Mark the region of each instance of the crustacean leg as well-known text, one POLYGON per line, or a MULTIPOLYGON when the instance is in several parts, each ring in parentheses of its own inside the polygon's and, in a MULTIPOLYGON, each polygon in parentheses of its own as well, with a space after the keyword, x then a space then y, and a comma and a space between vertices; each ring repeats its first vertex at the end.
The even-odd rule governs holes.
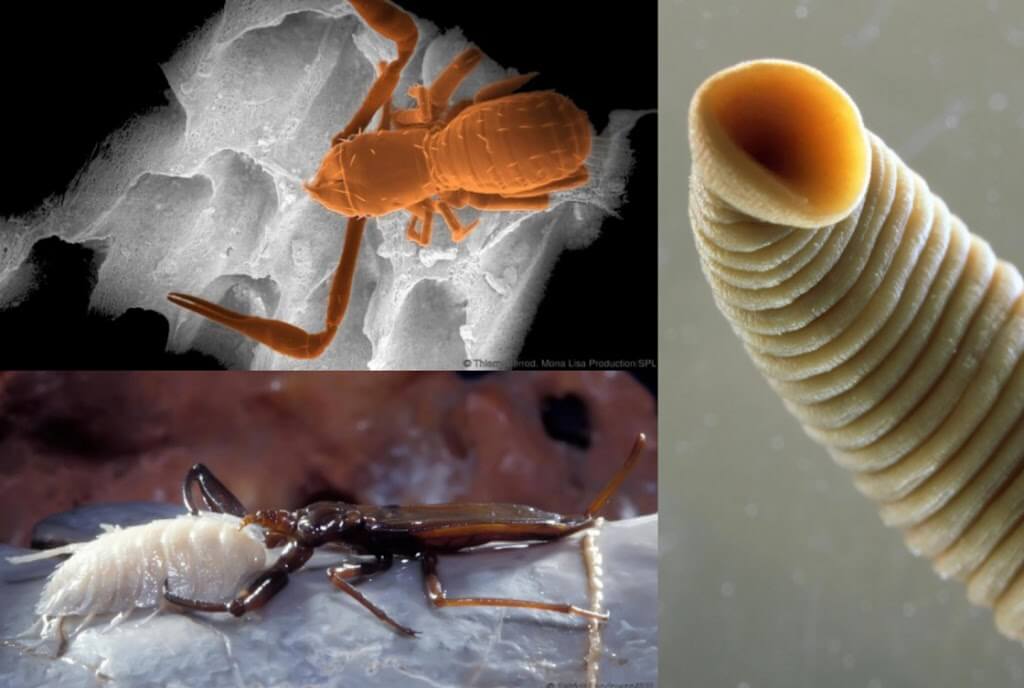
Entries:
MULTIPOLYGON (((170 293, 167 298, 171 302, 248 336, 283 354, 298 358, 315 358, 323 352, 333 339, 346 311, 349 302, 359 249, 365 227, 366 217, 352 217, 347 223, 343 251, 332 281, 324 330, 314 334, 282 321, 238 313, 201 298, 179 293, 170 293)), ((390 123, 390 101, 403 69, 413 54, 418 40, 418 29, 410 16, 385 0, 352 0, 352 5, 372 29, 395 42, 398 54, 395 60, 380 65, 378 75, 363 102, 346 127, 332 138, 333 145, 366 128, 377 111, 383 106, 382 128, 390 123)))

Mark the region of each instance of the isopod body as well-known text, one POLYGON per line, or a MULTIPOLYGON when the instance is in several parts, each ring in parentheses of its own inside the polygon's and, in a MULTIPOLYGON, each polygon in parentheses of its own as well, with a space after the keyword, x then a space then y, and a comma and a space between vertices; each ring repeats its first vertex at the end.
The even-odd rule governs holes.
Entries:
POLYGON ((903 528, 911 551, 931 558, 938 574, 966 581, 971 602, 995 607, 996 626, 1006 635, 1024 640, 1024 282, 1014 265, 998 259, 986 242, 971 232, 897 155, 865 128, 855 104, 841 88, 817 70, 790 61, 766 60, 741 64, 712 76, 697 91, 690 109, 690 142, 694 160, 690 189, 690 215, 701 262, 716 301, 756 365, 811 437, 827 447, 836 462, 855 473, 857 489, 878 502, 885 523, 903 528))
POLYGON ((241 520, 233 516, 203 512, 197 516, 186 515, 132 527, 111 529, 91 541, 10 559, 16 563, 71 552, 71 556, 51 574, 36 606, 36 612, 44 619, 128 612, 136 608, 157 607, 164 596, 164 584, 175 593, 213 599, 230 599, 245 583, 273 562, 257 528, 241 528, 241 520))

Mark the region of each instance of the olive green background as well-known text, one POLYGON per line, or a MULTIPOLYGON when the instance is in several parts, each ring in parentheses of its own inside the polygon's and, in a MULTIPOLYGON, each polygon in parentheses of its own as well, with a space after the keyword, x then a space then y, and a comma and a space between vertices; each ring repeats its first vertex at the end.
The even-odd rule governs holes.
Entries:
POLYGON ((940 581, 925 560, 915 558, 904 548, 899 531, 884 528, 871 503, 856 492, 848 475, 805 435, 757 373, 714 303, 701 273, 687 217, 687 107, 699 82, 720 68, 751 58, 778 57, 802 61, 822 69, 850 93, 866 121, 1005 261, 1024 263, 1024 1, 771 1, 659 0, 659 233, 660 504, 661 685, 742 688, 817 686, 1006 686, 1024 683, 1024 647, 997 634, 988 610, 971 607, 961 583, 940 581))

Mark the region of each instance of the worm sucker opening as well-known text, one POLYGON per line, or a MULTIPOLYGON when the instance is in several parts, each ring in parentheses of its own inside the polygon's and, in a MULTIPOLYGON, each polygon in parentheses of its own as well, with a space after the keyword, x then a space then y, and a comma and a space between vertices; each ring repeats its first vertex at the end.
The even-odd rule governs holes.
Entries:
POLYGON ((775 59, 744 63, 715 74, 698 89, 690 109, 691 143, 700 181, 723 200, 759 220, 808 228, 825 226, 841 220, 855 208, 865 191, 871 166, 867 135, 857 108, 845 92, 821 72, 800 64, 775 59))

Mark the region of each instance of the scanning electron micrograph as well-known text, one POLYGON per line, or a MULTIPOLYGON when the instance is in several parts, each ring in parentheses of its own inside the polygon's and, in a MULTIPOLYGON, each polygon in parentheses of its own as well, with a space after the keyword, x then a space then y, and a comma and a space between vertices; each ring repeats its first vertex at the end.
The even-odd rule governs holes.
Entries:
POLYGON ((0 319, 5 330, 20 332, 9 367, 222 367, 246 369, 444 369, 565 366, 568 355, 594 368, 654 359, 656 242, 652 179, 640 170, 653 167, 654 63, 634 77, 587 72, 586 52, 572 48, 588 24, 566 10, 534 16, 535 21, 566 28, 565 46, 532 42, 527 34, 493 60, 488 45, 502 43, 503 21, 479 19, 422 3, 381 0, 279 0, 257 3, 229 0, 201 20, 158 66, 166 80, 166 105, 134 115, 99 141, 76 176, 37 206, 6 213, 0 228, 0 319), (83 279, 54 297, 54 284, 68 276, 68 265, 79 266, 83 279), (650 82, 647 99, 616 98, 616 92, 650 82), (573 330, 583 343, 558 348, 559 330, 573 330), (172 359, 130 360, 145 346, 172 359), (100 351, 101 363, 74 354, 82 346, 100 351), (82 305, 73 318, 62 313, 71 301, 82 305))

